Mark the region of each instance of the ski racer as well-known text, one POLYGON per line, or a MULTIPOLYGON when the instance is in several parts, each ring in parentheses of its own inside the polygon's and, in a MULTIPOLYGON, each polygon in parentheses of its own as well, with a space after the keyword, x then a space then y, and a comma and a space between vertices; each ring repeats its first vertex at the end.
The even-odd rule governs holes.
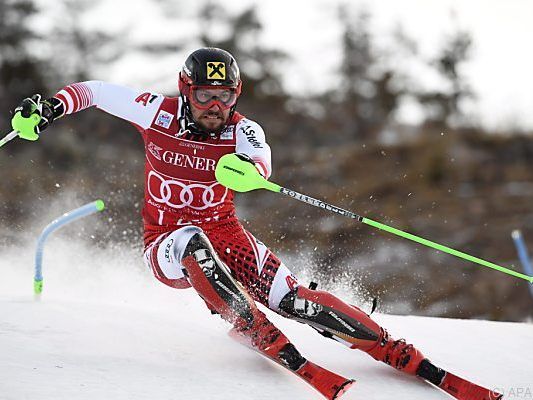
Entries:
POLYGON ((144 225, 144 261, 162 283, 177 289, 193 288, 204 301, 209 309, 231 323, 233 334, 247 340, 250 346, 304 378, 329 399, 337 398, 353 382, 312 363, 300 354, 293 344, 256 306, 256 301, 284 316, 309 325, 326 337, 333 339, 352 349, 359 349, 372 357, 408 374, 420 376, 438 385, 442 381, 444 372, 429 362, 419 350, 402 340, 394 340, 387 331, 356 306, 348 304, 330 293, 302 286, 295 275, 269 248, 243 227, 237 218, 233 201, 234 193, 216 181, 214 173, 218 159, 226 154, 235 153, 242 159, 254 165, 266 179, 271 175, 271 151, 262 128, 258 123, 238 113, 236 109, 242 86, 237 62, 231 54, 219 48, 200 48, 188 56, 179 74, 179 96, 169 97, 148 91, 140 91, 100 81, 90 81, 70 84, 45 101, 38 95, 25 99, 15 111, 12 124, 22 138, 35 141, 40 133, 60 117, 95 107, 130 122, 141 133, 145 148, 144 205, 142 214, 144 225), (30 117, 36 114, 40 116, 38 124, 32 123, 30 117))

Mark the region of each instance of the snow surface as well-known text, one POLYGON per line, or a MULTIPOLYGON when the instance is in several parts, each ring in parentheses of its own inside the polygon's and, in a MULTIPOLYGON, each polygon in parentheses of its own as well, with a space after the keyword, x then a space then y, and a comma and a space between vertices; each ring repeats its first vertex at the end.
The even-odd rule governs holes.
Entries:
MULTIPOLYGON (((0 250, 0 400, 38 399, 111 399, 256 399, 260 400, 321 399, 320 395, 301 380, 270 361, 231 340, 227 335, 229 326, 218 317, 210 314, 192 289, 178 291, 160 284, 142 265, 139 251, 121 248, 97 249, 75 241, 57 240, 51 242, 45 251, 44 268, 44 292, 40 301, 34 299, 32 293, 33 252, 31 248, 8 247, 0 250)), ((374 318, 396 337, 405 337, 439 365, 489 388, 500 388, 511 398, 533 398, 533 328, 531 323, 511 323, 398 316, 375 314, 374 318)), ((444 399, 448 396, 418 379, 404 375, 358 351, 352 350, 322 337, 306 326, 269 314, 307 358, 345 376, 354 378, 358 381, 342 399, 397 399, 444 399)))

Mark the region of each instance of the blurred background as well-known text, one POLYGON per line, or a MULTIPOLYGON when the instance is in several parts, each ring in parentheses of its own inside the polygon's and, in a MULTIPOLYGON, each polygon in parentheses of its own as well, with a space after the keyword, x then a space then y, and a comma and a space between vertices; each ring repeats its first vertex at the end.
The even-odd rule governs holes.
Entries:
MULTIPOLYGON (((513 229, 520 229, 533 246, 533 95, 533 57, 530 52, 533 6, 529 1, 377 0, 371 1, 231 1, 133 0, 129 1, 91 0, 0 0, 0 133, 10 132, 10 111, 25 97, 37 92, 48 98, 70 82, 97 79, 176 96, 178 72, 188 53, 203 45, 222 47, 235 55, 242 70, 243 90, 238 110, 263 125, 273 151, 274 181, 366 216, 517 270, 521 270, 510 235, 513 229)), ((238 210, 247 228, 273 249, 300 276, 355 300, 366 311, 376 297, 380 311, 402 314, 522 321, 533 318, 533 300, 524 281, 478 266, 271 193, 261 192, 237 195, 238 210)), ((143 149, 141 137, 129 124, 92 109, 58 121, 36 144, 15 140, 0 151, 0 166, 5 176, 0 181, 0 245, 3 253, 17 245, 29 248, 46 223, 63 212, 100 197, 109 204, 105 216, 65 230, 64 237, 82 239, 94 246, 94 252, 112 251, 112 244, 132 247, 139 255, 131 260, 132 268, 141 268, 143 149)))

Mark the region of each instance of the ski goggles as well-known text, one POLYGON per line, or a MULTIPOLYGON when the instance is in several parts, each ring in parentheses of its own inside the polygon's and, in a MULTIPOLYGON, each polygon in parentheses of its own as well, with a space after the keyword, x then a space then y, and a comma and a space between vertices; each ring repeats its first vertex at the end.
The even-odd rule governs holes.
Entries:
POLYGON ((236 103, 238 96, 237 88, 222 87, 204 86, 191 86, 188 97, 192 104, 197 108, 205 110, 210 108, 214 105, 218 105, 222 110, 231 108, 236 103))

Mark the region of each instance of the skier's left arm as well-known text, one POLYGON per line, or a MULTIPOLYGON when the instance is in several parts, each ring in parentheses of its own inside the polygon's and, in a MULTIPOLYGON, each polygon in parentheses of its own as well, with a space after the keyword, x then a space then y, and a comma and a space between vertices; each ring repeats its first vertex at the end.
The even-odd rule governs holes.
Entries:
POLYGON ((272 171, 271 160, 271 150, 266 141, 265 134, 261 126, 257 123, 247 119, 243 119, 238 123, 236 131, 236 154, 243 154, 251 159, 260 173, 266 178, 270 177, 272 171))

